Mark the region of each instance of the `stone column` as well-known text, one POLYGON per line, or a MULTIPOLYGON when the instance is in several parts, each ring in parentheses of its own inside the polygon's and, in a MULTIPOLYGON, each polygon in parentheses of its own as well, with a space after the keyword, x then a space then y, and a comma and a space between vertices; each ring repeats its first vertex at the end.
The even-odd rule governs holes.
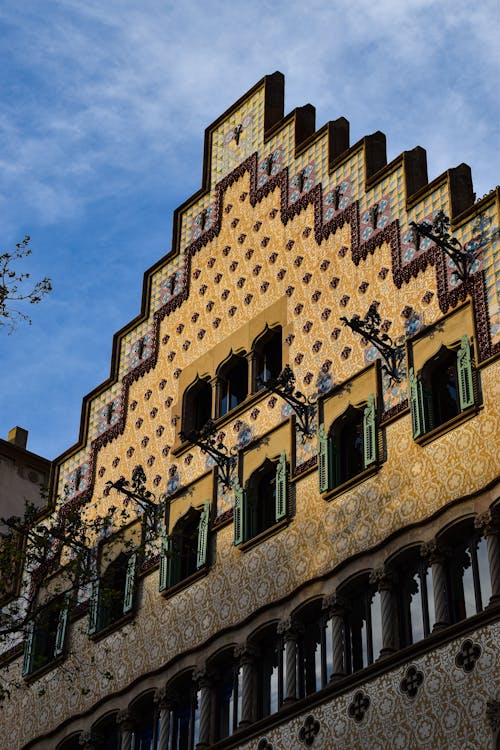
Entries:
POLYGON ((121 741, 120 750, 131 750, 132 742, 132 735, 134 727, 133 717, 129 710, 126 709, 119 712, 116 719, 117 723, 120 727, 121 733, 121 741))
POLYGON ((216 419, 219 415, 219 407, 221 402, 222 388, 222 380, 220 376, 216 375, 209 381, 212 389, 212 419, 216 419))
POLYGON ((450 624, 450 617, 448 599, 448 587, 445 560, 446 561, 447 550, 434 539, 421 546, 421 555, 432 567, 432 577, 434 597, 435 623, 433 627, 433 631, 437 631, 446 627, 450 624))
POLYGON ((345 636, 344 629, 344 620, 347 608, 347 601, 336 593, 324 597, 322 608, 332 623, 332 674, 327 679, 330 683, 340 678, 346 674, 345 636))
POLYGON ((257 390, 258 385, 255 379, 255 368, 256 356, 255 352, 252 350, 245 354, 248 366, 248 381, 247 390, 248 394, 250 394, 257 390))
POLYGON ((381 604, 382 636, 382 647, 379 658, 383 658, 391 654, 396 650, 395 641, 395 614, 393 600, 393 575, 384 565, 372 571, 369 579, 371 584, 375 584, 380 594, 381 604))
POLYGON ((211 707, 211 701, 212 679, 205 667, 194 670, 193 679, 197 684, 200 690, 200 709, 199 732, 198 742, 196 746, 196 750, 204 750, 210 746, 210 729, 211 707))
MULTIPOLYGON (((493 606, 500 601, 500 508, 493 508, 477 516, 475 520, 475 526, 482 531, 486 539, 487 545, 489 567, 491 583, 492 593, 490 601, 487 606, 493 606)), ((486 606, 485 601, 482 606, 486 606)))
POLYGON ((286 680, 283 700, 284 704, 290 703, 297 700, 297 645, 298 639, 303 630, 303 626, 298 623, 290 617, 288 617, 279 623, 277 630, 278 634, 283 636, 284 640, 285 648, 286 680))
POLYGON ((174 698, 171 692, 166 687, 162 687, 157 689, 154 696, 154 701, 158 708, 159 716, 159 725, 157 745, 157 750, 168 750, 168 744, 170 732, 170 718, 174 705, 174 698))
POLYGON ((241 715, 239 718, 239 726, 243 727, 252 723, 255 715, 254 704, 254 690, 253 690, 255 670, 255 663, 258 653, 256 648, 248 644, 243 644, 236 647, 234 653, 235 657, 238 661, 242 671, 242 690, 241 715))

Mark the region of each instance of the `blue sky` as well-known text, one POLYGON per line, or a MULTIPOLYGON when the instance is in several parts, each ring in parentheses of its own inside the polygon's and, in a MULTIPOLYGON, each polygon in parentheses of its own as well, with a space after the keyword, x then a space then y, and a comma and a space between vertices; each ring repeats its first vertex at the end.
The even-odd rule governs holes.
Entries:
POLYGON ((343 115, 351 122, 351 143, 378 128, 387 134, 388 160, 418 144, 427 149, 429 179, 464 161, 470 165, 478 198, 499 183, 499 12, 496 0, 474 3, 456 0, 311 0, 307 2, 256 0, 247 4, 236 0, 134 0, 0 0, 0 251, 6 251, 29 233, 33 252, 28 267, 34 278, 50 275, 55 289, 41 305, 31 308, 32 326, 21 325, 11 337, 0 328, 0 437, 16 424, 30 430, 28 449, 53 459, 77 441, 82 398, 109 375, 112 335, 139 312, 143 272, 170 249, 173 210, 200 186, 204 128, 264 75, 280 69, 286 76, 286 111, 309 102, 316 106, 317 126, 343 115))

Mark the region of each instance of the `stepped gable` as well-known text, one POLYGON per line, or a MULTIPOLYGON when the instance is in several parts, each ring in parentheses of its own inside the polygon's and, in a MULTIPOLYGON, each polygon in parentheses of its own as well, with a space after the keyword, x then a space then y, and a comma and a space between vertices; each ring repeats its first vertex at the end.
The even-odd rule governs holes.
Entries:
MULTIPOLYGON (((367 361, 366 351, 339 323, 340 314, 364 314, 371 301, 382 299, 395 334, 410 335, 472 296, 480 363, 499 353, 500 325, 493 251, 498 239, 490 229, 498 222, 500 195, 498 187, 475 204, 470 168, 463 163, 428 182, 425 150, 418 145, 387 163, 385 134, 376 132, 349 146, 349 122, 341 116, 315 131, 315 108, 308 103, 284 116, 284 77, 278 72, 263 79, 206 129, 201 189, 174 212, 172 250, 144 274, 141 313, 113 337, 110 378, 84 398, 78 443, 57 459, 52 494, 74 505, 88 502, 105 481, 126 472, 122 459, 111 450, 116 440, 129 441, 127 470, 141 462, 151 467, 163 464, 161 472, 153 470, 155 486, 161 488, 177 463, 171 452, 178 432, 185 370, 193 367, 202 354, 280 299, 287 308, 290 361, 304 393, 314 393, 319 374, 301 370, 306 346, 317 355, 320 366, 335 359, 339 383, 367 361), (474 243, 482 252, 476 272, 466 284, 453 284, 449 262, 429 241, 416 246, 408 222, 432 218, 440 208, 452 218, 452 230, 463 243, 474 243), (425 273, 429 286, 422 300, 413 281, 425 273), (135 449, 139 433, 142 455, 135 449), (479 224, 471 219, 473 213, 482 217, 479 224), (328 349, 328 360, 319 353, 328 349)), ((398 389, 384 390, 385 421, 407 410, 406 383, 398 389)))

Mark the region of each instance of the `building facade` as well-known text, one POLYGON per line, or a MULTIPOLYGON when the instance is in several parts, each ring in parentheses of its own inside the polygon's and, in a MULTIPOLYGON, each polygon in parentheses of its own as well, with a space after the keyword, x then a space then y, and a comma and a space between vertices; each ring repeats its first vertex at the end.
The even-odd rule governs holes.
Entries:
MULTIPOLYGON (((12 516, 22 516, 27 504, 42 509, 46 503, 50 478, 51 462, 44 458, 27 450, 28 431, 17 426, 9 430, 7 440, 0 439, 0 518, 7 519, 12 516)), ((22 563, 22 538, 11 534, 7 526, 0 521, 0 606, 18 593, 22 563)))
POLYGON ((204 750, 213 747, 245 750, 435 748, 499 748, 499 676, 500 550, 498 509, 499 189, 475 201, 469 167, 462 163, 428 183, 425 151, 418 146, 386 164, 385 135, 378 132, 349 145, 349 123, 342 117, 317 130, 311 104, 284 115, 284 83, 281 73, 265 77, 206 130, 202 189, 175 211, 172 251, 146 273, 141 314, 114 337, 111 378, 85 398, 80 442, 56 461, 52 492, 52 514, 72 507, 89 519, 119 505, 127 517, 95 542, 95 579, 51 602, 49 583, 42 606, 47 612, 3 658, 4 669, 23 683, 1 710, 0 746, 38 749, 204 750), (123 493, 123 480, 160 507, 158 524, 152 523, 148 501, 142 507, 123 493))

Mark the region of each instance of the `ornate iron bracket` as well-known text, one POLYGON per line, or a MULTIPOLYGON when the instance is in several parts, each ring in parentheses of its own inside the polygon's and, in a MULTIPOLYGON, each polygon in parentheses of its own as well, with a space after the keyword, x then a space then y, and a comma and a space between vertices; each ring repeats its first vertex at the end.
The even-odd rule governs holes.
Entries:
POLYGON ((128 501, 132 500, 142 509, 145 515, 148 528, 155 529, 157 524, 159 506, 156 501, 156 496, 146 488, 146 476, 142 466, 138 465, 133 469, 131 482, 123 477, 114 482, 108 481, 105 486, 105 494, 108 495, 111 489, 114 489, 126 497, 128 501))
POLYGON ((303 439, 310 437, 314 434, 315 430, 313 421, 316 410, 316 399, 311 397, 307 397, 295 388, 295 376, 289 365, 286 366, 278 376, 266 380, 263 384, 269 390, 282 398, 294 411, 297 417, 297 430, 302 433, 303 439))
POLYGON ((457 238, 451 236, 449 232, 450 226, 450 218, 441 210, 436 215, 432 223, 425 221, 418 223, 413 221, 409 223, 415 234, 417 246, 418 247, 421 236, 429 238, 451 259, 454 264, 456 269, 453 273, 454 277, 462 282, 467 281, 471 274, 472 266, 479 256, 480 250, 475 251, 468 251, 457 238))
POLYGON ((359 315, 355 315, 349 320, 344 316, 339 319, 347 326, 373 344, 380 354, 384 361, 382 369, 388 376, 392 382, 400 383, 403 376, 401 365, 405 357, 404 337, 399 338, 395 341, 385 332, 381 328, 381 317, 375 304, 371 304, 363 320, 359 315))
POLYGON ((182 441, 186 441, 201 448, 202 452, 211 456, 218 468, 218 477, 223 486, 230 490, 233 480, 232 474, 236 464, 236 455, 233 448, 229 449, 223 444, 223 439, 212 420, 208 420, 204 426, 198 431, 193 431, 188 434, 182 431, 179 433, 182 441))

